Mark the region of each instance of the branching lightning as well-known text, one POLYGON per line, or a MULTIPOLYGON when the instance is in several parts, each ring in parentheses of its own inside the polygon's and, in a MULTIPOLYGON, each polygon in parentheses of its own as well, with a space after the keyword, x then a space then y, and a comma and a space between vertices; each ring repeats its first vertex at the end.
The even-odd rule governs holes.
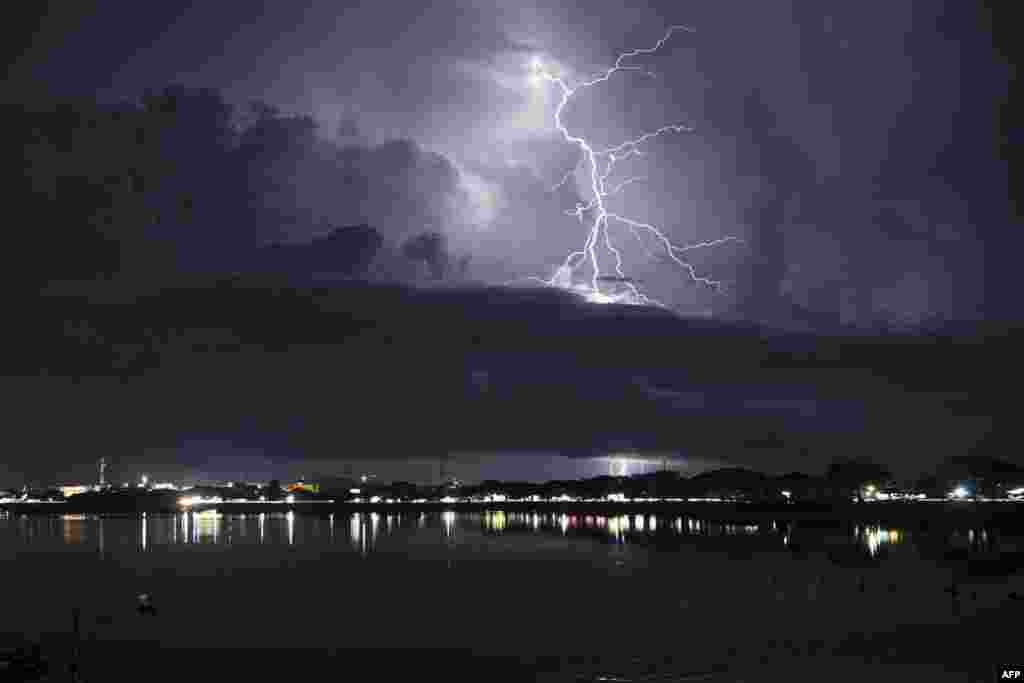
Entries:
POLYGON ((640 71, 650 76, 656 75, 640 67, 623 63, 631 58, 656 52, 678 31, 693 32, 689 27, 672 25, 654 46, 627 51, 619 55, 612 66, 600 74, 573 87, 569 86, 563 78, 551 73, 537 57, 531 63, 532 75, 558 87, 562 96, 554 114, 555 126, 564 139, 582 150, 581 159, 552 190, 558 189, 573 177, 584 160, 589 168, 592 199, 566 212, 583 222, 589 214, 593 218, 583 248, 570 253, 550 279, 528 278, 548 285, 580 290, 589 301, 601 303, 619 302, 643 305, 664 305, 641 292, 633 279, 625 276, 621 251, 613 243, 609 226, 614 223, 625 227, 651 258, 656 258, 641 236, 646 232, 663 250, 664 255, 684 270, 692 282, 720 291, 723 282, 699 275, 693 265, 680 256, 690 251, 743 240, 733 236, 681 246, 674 243, 656 226, 629 218, 608 210, 605 200, 619 193, 630 184, 644 180, 643 176, 630 177, 614 186, 609 186, 609 180, 618 163, 626 159, 643 156, 642 145, 658 137, 672 133, 691 133, 695 128, 686 124, 669 124, 609 148, 597 149, 583 136, 571 134, 562 119, 565 108, 578 92, 609 80, 613 74, 622 71, 640 71), (616 278, 602 275, 597 252, 602 245, 614 259, 616 278), (589 285, 573 285, 573 277, 577 270, 589 260, 592 273, 589 285), (618 295, 603 292, 599 284, 604 280, 625 285, 627 291, 618 295))

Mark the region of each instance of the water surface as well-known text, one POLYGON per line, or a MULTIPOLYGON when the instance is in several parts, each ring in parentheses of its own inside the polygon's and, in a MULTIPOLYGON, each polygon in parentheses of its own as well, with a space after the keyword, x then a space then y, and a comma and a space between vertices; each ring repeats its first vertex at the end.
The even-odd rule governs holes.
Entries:
POLYGON ((291 513, 232 515, 213 512, 114 517, 77 515, 0 515, 0 566, 4 567, 0 633, 40 634, 67 629, 70 607, 81 608, 84 636, 97 642, 158 642, 167 647, 456 648, 489 655, 580 656, 642 661, 672 661, 671 670, 698 672, 785 656, 844 656, 844 649, 879 650, 871 656, 924 663, 937 658, 967 659, 967 653, 944 653, 911 640, 955 636, 966 622, 998 634, 1007 618, 1008 592, 1024 592, 1017 569, 992 566, 990 560, 1024 550, 1022 540, 987 528, 937 534, 860 525, 808 528, 778 522, 755 525, 723 524, 672 516, 507 513, 499 510, 482 513, 364 513, 314 516, 291 513), (145 619, 134 610, 138 593, 152 594, 158 617, 145 619), (886 644, 850 646, 876 631, 904 634, 886 644), (942 589, 961 582, 958 598, 942 589))

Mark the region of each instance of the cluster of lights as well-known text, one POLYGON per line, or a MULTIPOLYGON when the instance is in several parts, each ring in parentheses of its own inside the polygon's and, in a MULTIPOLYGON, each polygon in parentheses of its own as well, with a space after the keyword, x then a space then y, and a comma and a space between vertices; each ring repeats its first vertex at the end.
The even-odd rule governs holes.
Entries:
POLYGON ((504 494, 489 494, 479 497, 459 497, 448 495, 441 498, 432 500, 423 498, 408 500, 401 500, 376 496, 368 498, 359 497, 351 498, 346 502, 355 503, 418 504, 438 503, 445 504, 493 502, 510 502, 514 503, 535 502, 586 502, 590 503, 615 502, 647 503, 668 502, 680 503, 687 502, 739 502, 744 499, 732 497, 691 497, 687 498, 675 497, 664 498, 658 497, 629 497, 623 493, 612 493, 598 498, 587 498, 562 494, 545 498, 536 494, 522 498, 511 498, 504 494))
POLYGON ((179 505, 186 508, 206 504, 214 504, 223 502, 221 497, 186 496, 178 499, 179 505))

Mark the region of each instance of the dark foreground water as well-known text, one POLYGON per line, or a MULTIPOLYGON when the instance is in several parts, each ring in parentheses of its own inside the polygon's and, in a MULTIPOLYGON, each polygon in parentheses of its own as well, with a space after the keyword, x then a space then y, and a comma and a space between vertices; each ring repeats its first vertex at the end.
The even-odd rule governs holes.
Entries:
POLYGON ((22 637, 40 643, 58 668, 66 665, 73 606, 79 608, 84 681, 120 680, 143 670, 145 680, 269 680, 300 675, 350 681, 406 680, 641 681, 702 680, 991 680, 993 665, 1024 659, 1024 585, 1024 539, 985 529, 932 533, 851 525, 809 529, 777 522, 753 526, 708 523, 683 517, 514 514, 497 511, 479 514, 432 513, 305 516, 286 513, 255 515, 192 514, 130 517, 0 515, 0 636, 13 646, 22 637), (158 614, 141 616, 135 607, 139 593, 150 593, 158 614))

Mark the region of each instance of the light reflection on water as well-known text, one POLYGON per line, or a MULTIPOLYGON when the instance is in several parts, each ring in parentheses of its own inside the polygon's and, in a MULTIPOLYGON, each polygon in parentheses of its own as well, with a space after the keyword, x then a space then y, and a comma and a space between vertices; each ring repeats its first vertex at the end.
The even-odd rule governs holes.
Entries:
POLYGON ((873 557, 877 556, 884 546, 895 545, 901 543, 905 534, 897 529, 892 529, 876 526, 865 526, 855 525, 854 530, 854 537, 861 545, 867 549, 869 555, 873 557))
MULTIPOLYGON (((495 640, 497 635, 526 652, 534 643, 561 642, 562 631, 582 632, 581 642, 626 652, 644 651, 627 640, 638 626, 637 605, 652 612, 650 629, 636 636, 636 644, 654 643, 651 649, 687 646, 685 671, 699 671, 707 643, 727 636, 729 662, 735 648, 746 656, 776 636, 784 614, 819 629, 821 616, 850 615, 850 629, 863 623, 854 620, 861 606, 866 619, 877 619, 878 605, 895 604, 893 614, 903 614, 908 604, 920 609, 923 621, 949 608, 938 585, 919 596, 914 591, 930 570, 923 561, 911 566, 905 580, 898 573, 878 574, 901 582, 899 593, 883 588, 869 576, 867 598, 837 572, 820 586, 801 574, 803 562, 752 561, 748 553, 720 552, 723 548, 762 548, 788 553, 784 538, 807 549, 811 538, 826 537, 866 555, 885 557, 884 549, 911 548, 921 532, 858 524, 833 530, 801 528, 797 523, 725 524, 680 515, 592 515, 493 510, 481 513, 338 513, 318 517, 301 513, 147 515, 101 518, 94 515, 0 518, 0 543, 14 549, 34 545, 40 559, 37 565, 19 561, 8 566, 23 573, 25 581, 37 580, 20 567, 40 567, 58 555, 49 551, 78 553, 84 562, 77 566, 85 573, 103 544, 113 560, 90 576, 111 577, 117 591, 133 590, 123 579, 128 571, 137 571, 139 591, 153 591, 163 615, 160 622, 185 625, 190 644, 222 637, 228 629, 242 634, 247 645, 266 630, 265 619, 247 619, 254 594, 258 597, 252 613, 266 617, 270 603, 284 604, 291 616, 296 588, 324 603, 324 610, 459 615, 427 630, 417 623, 387 636, 401 643, 421 643, 424 630, 437 632, 436 640, 466 643, 477 631, 481 639, 495 640), (460 587, 505 585, 486 597, 492 612, 503 616, 484 627, 462 616, 483 608, 479 592, 460 587), (681 642, 675 632, 664 638, 657 632, 670 618, 693 625, 681 642), (562 601, 571 619, 536 619, 545 606, 562 601), (235 569, 230 581, 191 581, 212 574, 211 567, 235 569), (715 551, 699 556, 671 552, 707 543, 715 551), (736 608, 724 626, 709 626, 715 614, 736 608), (621 614, 632 619, 625 630, 613 629, 614 618, 621 614), (752 635, 735 635, 738 621, 749 622, 752 635), (482 539, 503 552, 478 554, 482 539), (176 609, 187 616, 185 622, 170 622, 176 609), (275 570, 289 557, 288 576, 275 570), (607 641, 585 640, 611 630, 607 641), (213 602, 214 620, 194 617, 207 614, 213 602), (209 631, 198 631, 205 621, 216 622, 209 631), (600 605, 590 607, 594 595, 601 595, 600 605), (769 588, 769 574, 780 579, 769 588), (648 562, 659 551, 660 562, 648 562)), ((336 645, 337 633, 320 635, 301 621, 284 629, 295 642, 336 645)), ((117 617, 99 637, 122 639, 139 617, 117 617)), ((948 536, 957 543, 981 543, 998 535, 982 528, 948 536)), ((655 680, 646 674, 614 670, 619 680, 655 680)), ((612 666, 585 680, 612 680, 612 666)), ((65 592, 78 600, 82 581, 65 592)), ((359 643, 380 645, 370 631, 359 643)), ((38 629, 53 628, 48 612, 38 629)), ((64 618, 63 601, 52 613, 64 618)), ((827 573, 819 563, 807 571, 827 573)), ((765 678, 787 679, 776 671, 765 678)), ((63 565, 52 576, 68 573, 63 565)))
MULTIPOLYGON (((218 546, 307 546, 328 545, 350 549, 365 558, 383 543, 397 543, 424 530, 437 529, 446 546, 453 547, 462 542, 463 534, 517 535, 554 535, 566 538, 584 538, 614 545, 649 544, 662 548, 701 542, 739 544, 755 542, 759 549, 800 552, 815 548, 816 540, 829 535, 830 543, 851 546, 866 557, 883 559, 888 551, 912 543, 921 533, 875 525, 851 525, 844 534, 803 528, 792 522, 767 522, 760 524, 724 523, 675 515, 616 515, 491 511, 471 513, 357 513, 316 517, 296 513, 222 514, 212 510, 166 515, 148 513, 135 516, 108 516, 73 514, 44 516, 12 515, 0 516, 0 533, 16 535, 24 543, 52 544, 104 554, 134 546, 137 551, 149 553, 167 546, 209 545, 218 546)), ((987 551, 1003 543, 1001 537, 984 528, 949 532, 944 539, 945 546, 987 551)))

